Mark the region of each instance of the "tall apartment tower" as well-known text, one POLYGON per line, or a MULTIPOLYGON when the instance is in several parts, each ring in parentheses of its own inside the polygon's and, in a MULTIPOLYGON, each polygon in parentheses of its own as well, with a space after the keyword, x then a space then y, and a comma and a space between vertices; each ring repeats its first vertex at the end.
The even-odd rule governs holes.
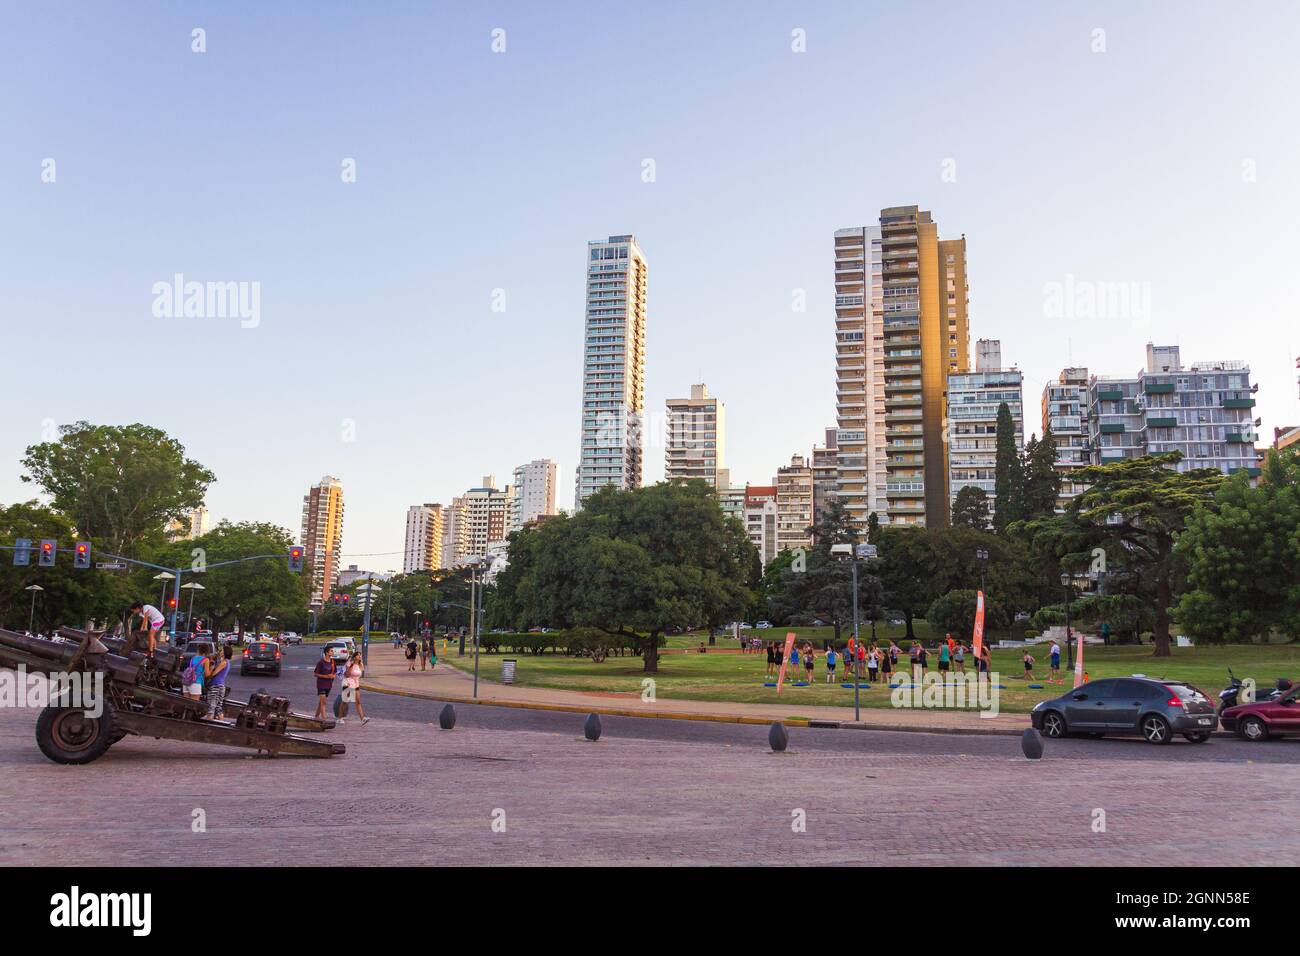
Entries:
POLYGON ((838 495, 864 529, 870 512, 876 511, 881 523, 946 525, 949 519, 947 446, 944 440, 945 389, 948 376, 969 370, 968 292, 965 239, 940 240, 931 214, 912 205, 882 209, 877 227, 838 230, 835 235, 839 479, 838 495))
POLYGON ((1002 367, 1000 343, 996 340, 980 340, 977 344, 977 364, 975 372, 951 373, 947 378, 948 462, 949 513, 959 491, 966 486, 975 486, 985 490, 991 514, 995 507, 996 435, 999 410, 1003 403, 1007 404, 1014 425, 1015 445, 1018 451, 1024 446, 1022 376, 1018 369, 1002 367))
POLYGON ((509 532, 509 520, 513 508, 514 488, 497 489, 495 476, 483 476, 481 485, 467 490, 462 496, 454 498, 447 517, 443 551, 445 568, 455 567, 469 558, 488 556, 491 545, 505 541, 509 532))
POLYGON ((444 530, 443 507, 436 502, 410 506, 407 511, 403 569, 403 573, 427 570, 436 570, 443 567, 441 549, 444 530))
POLYGON ((813 519, 813 470, 803 455, 793 455, 789 465, 779 468, 776 478, 777 532, 777 551, 799 548, 810 548, 812 542, 811 527, 813 519))
POLYGON ((719 477, 725 470, 725 404, 709 394, 706 384, 692 384, 690 398, 667 399, 667 427, 665 461, 665 479, 669 481, 699 478, 715 489, 720 487, 719 477))
POLYGON ((508 532, 517 530, 540 517, 556 514, 556 495, 557 467, 555 462, 549 459, 537 459, 516 467, 513 472, 513 484, 508 532))
POLYGON ((1042 399, 1042 423, 1043 435, 1050 428, 1057 446, 1056 469, 1062 478, 1056 506, 1057 513, 1063 513, 1070 503, 1085 487, 1074 480, 1073 473, 1090 462, 1088 416, 1089 373, 1087 367, 1063 368, 1056 382, 1049 382, 1044 388, 1042 399))
POLYGON ((647 263, 633 235, 620 235, 588 243, 581 443, 575 480, 576 507, 605 484, 625 489, 641 487, 643 472, 642 446, 646 329, 647 263))
POLYGON ((745 485, 743 519, 748 536, 758 550, 764 566, 770 563, 779 551, 778 542, 778 508, 777 501, 778 489, 776 485, 766 486, 745 485))
POLYGON ((334 476, 324 476, 319 483, 312 486, 303 500, 301 539, 305 555, 312 564, 312 583, 309 604, 319 606, 327 602, 332 594, 333 584, 340 566, 342 532, 344 512, 342 484, 334 476))

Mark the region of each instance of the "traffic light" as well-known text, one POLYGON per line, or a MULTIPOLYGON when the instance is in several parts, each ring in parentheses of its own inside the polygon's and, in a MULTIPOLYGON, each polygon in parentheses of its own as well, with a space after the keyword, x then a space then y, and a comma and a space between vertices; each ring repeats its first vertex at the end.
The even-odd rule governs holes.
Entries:
POLYGON ((337 593, 333 595, 333 603, 338 606, 341 602, 341 596, 337 593))
POLYGON ((90 542, 84 541, 79 541, 75 543, 74 558, 74 568, 90 568, 90 558, 91 546, 90 542))
POLYGON ((169 597, 166 601, 166 605, 168 609, 175 609, 177 605, 177 600, 173 597, 169 597))
POLYGON ((13 560, 14 565, 21 566, 28 566, 30 563, 31 545, 31 539, 23 538, 17 538, 15 546, 13 560))
POLYGON ((350 594, 345 593, 342 597, 343 605, 346 606, 350 605, 350 594))
POLYGON ((302 571, 303 567, 303 549, 299 546, 293 546, 289 549, 288 560, 288 571, 297 573, 302 571))
POLYGON ((42 539, 40 543, 40 548, 38 558, 38 565, 42 567, 51 567, 55 565, 55 559, 57 551, 57 542, 52 539, 42 539))

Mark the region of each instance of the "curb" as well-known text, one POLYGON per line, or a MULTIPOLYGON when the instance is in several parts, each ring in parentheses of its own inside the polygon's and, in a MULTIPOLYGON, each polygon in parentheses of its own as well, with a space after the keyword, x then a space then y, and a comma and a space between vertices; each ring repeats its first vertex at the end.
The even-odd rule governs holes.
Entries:
MULTIPOLYGON (((648 711, 596 706, 583 706, 564 704, 544 704, 525 701, 511 701, 473 698, 457 695, 407 691, 379 686, 362 681, 361 689, 370 692, 415 699, 439 701, 470 705, 483 705, 519 709, 643 718, 666 719, 767 726, 774 722, 772 719, 739 715, 702 714, 669 711, 648 711)), ((778 721, 785 726, 827 729, 846 729, 966 735, 1020 735, 1024 729, 996 728, 933 727, 902 724, 876 724, 868 722, 840 721, 813 718, 809 719, 788 718, 778 721)))

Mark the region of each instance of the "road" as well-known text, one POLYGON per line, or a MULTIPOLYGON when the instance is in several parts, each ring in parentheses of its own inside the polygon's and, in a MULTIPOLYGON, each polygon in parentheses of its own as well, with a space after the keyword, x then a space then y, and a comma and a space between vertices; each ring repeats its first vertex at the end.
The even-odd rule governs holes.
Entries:
MULTIPOLYGON (((1019 740, 1011 737, 839 729, 789 728, 792 746, 808 752, 838 753, 997 756, 1019 753, 1019 740)), ((1300 764, 1300 740, 1275 744, 1249 744, 1234 738, 1217 738, 1206 744, 1191 744, 1181 739, 1161 748, 1137 739, 1118 738, 1101 740, 1073 739, 1045 743, 1063 755, 1094 759, 1190 762, 1273 763, 1300 764)), ((604 735, 656 741, 710 745, 749 745, 766 739, 767 728, 751 725, 605 715, 601 717, 604 735)), ((457 707, 458 726, 496 730, 580 734, 583 716, 576 714, 482 705, 457 707)), ((260 686, 289 696, 298 710, 309 710, 315 694, 312 671, 320 654, 318 646, 287 647, 280 679, 253 676, 236 678, 234 696, 239 697, 260 686)), ((435 723, 443 703, 385 694, 364 693, 362 701, 368 715, 379 720, 407 721, 424 724, 435 723)))

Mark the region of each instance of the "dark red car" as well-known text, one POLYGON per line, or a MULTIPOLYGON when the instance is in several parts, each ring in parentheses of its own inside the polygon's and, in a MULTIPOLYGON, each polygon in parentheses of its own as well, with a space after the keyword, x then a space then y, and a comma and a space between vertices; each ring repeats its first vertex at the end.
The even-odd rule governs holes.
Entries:
POLYGON ((1244 740, 1256 742, 1291 734, 1300 735, 1300 683, 1276 699, 1256 701, 1227 708, 1221 713, 1221 724, 1225 730, 1236 733, 1244 740))

